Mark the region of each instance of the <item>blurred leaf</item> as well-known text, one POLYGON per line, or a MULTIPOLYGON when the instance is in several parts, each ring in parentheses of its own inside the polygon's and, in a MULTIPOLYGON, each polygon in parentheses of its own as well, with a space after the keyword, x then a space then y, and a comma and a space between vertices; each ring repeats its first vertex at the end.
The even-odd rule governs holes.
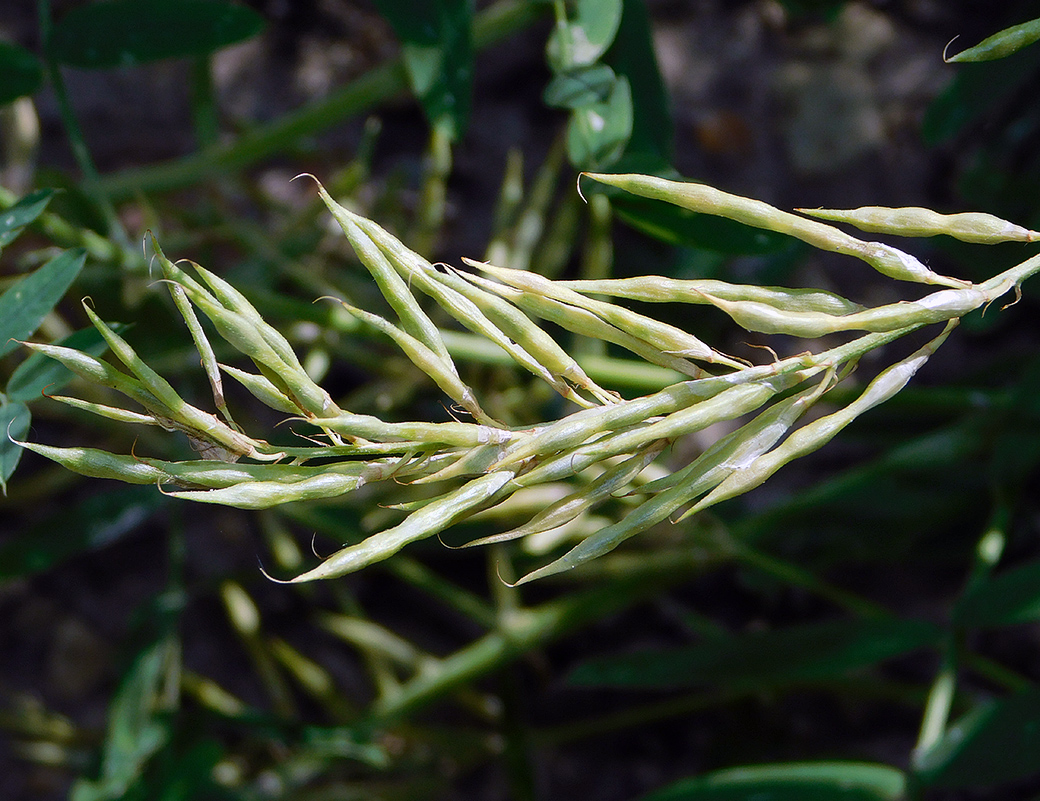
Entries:
POLYGON ((39 86, 42 80, 42 67, 35 55, 21 47, 5 41, 0 41, 0 105, 6 104, 20 97, 32 94, 39 86))
POLYGON ((1040 62, 1040 48, 1032 48, 1017 58, 970 65, 959 69, 955 78, 928 108, 922 126, 922 136, 928 145, 937 145, 951 140, 969 126, 991 120, 997 110, 1024 91, 1028 91, 1040 62))
POLYGON ((44 318, 60 300, 80 271, 85 261, 86 255, 84 249, 78 248, 64 252, 10 286, 0 297, 0 356, 4 356, 19 346, 19 342, 34 333, 44 318))
POLYGON ((473 74, 472 6, 469 0, 429 0, 420 4, 403 0, 376 0, 375 6, 391 24, 402 43, 402 56, 413 93, 420 102, 431 125, 445 127, 451 138, 457 139, 465 130, 470 115, 473 74))
POLYGON ((11 440, 24 441, 31 422, 31 412, 25 404, 18 402, 8 402, 0 405, 0 493, 6 495, 7 481, 13 473, 21 457, 23 448, 11 440))
POLYGON ((614 42, 605 59, 618 75, 628 79, 632 96, 632 131, 620 162, 625 168, 614 167, 617 172, 630 172, 656 173, 671 166, 673 159, 674 126, 669 98, 657 62, 648 12, 644 0, 625 0, 622 21, 614 42))
POLYGON ((82 551, 102 548, 133 532, 168 500, 151 486, 128 486, 118 485, 110 491, 97 491, 82 501, 70 506, 54 504, 55 512, 33 528, 6 538, 0 546, 0 581, 40 573, 82 551))
POLYGON ((955 612, 955 619, 960 626, 970 627, 1004 626, 1040 620, 1040 561, 1033 561, 996 575, 979 584, 960 601, 955 612))
POLYGON ((612 92, 606 100, 576 108, 572 113, 567 130, 567 153, 572 164, 581 168, 596 168, 614 162, 623 150, 632 132, 633 110, 631 89, 627 79, 620 77, 614 84, 612 92))
POLYGON ((581 686, 605 686, 650 688, 695 686, 707 684, 736 685, 774 685, 792 682, 812 681, 837 676, 853 669, 867 667, 889 658, 935 644, 942 634, 938 628, 922 621, 893 619, 836 621, 796 626, 778 630, 716 638, 680 649, 642 652, 596 659, 580 665, 569 677, 570 683, 581 686))
POLYGON ((96 781, 81 779, 73 786, 70 796, 71 801, 115 801, 124 797, 129 789, 137 782, 148 759, 168 743, 171 729, 158 715, 158 699, 177 645, 173 638, 165 638, 152 644, 140 654, 123 679, 110 707, 106 739, 104 744, 100 778, 96 781))
POLYGON ((941 740, 915 759, 916 773, 924 785, 948 788, 978 787, 1020 780, 1040 773, 1040 688, 1033 687, 995 703, 983 705, 969 713, 947 730, 941 740))
MULTIPOLYGON (((5 211, 0 214, 0 247, 6 246, 17 238, 21 234, 25 227, 31 223, 43 212, 54 193, 55 189, 40 189, 26 196, 5 211)), ((0 76, 4 68, 0 65, 0 76)))
POLYGON ((729 219, 697 213, 655 200, 627 194, 610 194, 612 206, 621 220, 630 226, 654 238, 670 244, 686 245, 729 254, 756 255, 777 252, 794 243, 792 238, 782 234, 757 229, 729 219))
POLYGON ((575 0, 570 4, 571 13, 566 23, 556 25, 551 32, 547 46, 547 55, 554 72, 564 72, 594 64, 607 50, 613 42, 621 24, 623 0, 575 0))
POLYGON ((82 68, 107 68, 132 65, 170 58, 204 55, 259 34, 265 24, 264 18, 250 8, 218 0, 106 0, 73 8, 55 25, 49 45, 52 56, 60 62, 82 68))
POLYGON ((960 52, 946 60, 953 63, 986 61, 1003 58, 1016 52, 1040 39, 1040 19, 1036 19, 1005 29, 987 38, 979 44, 960 52))
POLYGON ((750 766, 717 771, 701 777, 686 779, 643 797, 641 801, 891 801, 903 798, 906 782, 904 774, 897 769, 886 765, 848 762, 821 762, 750 766))
MULTIPOLYGON (((8 398, 18 401, 29 402, 40 398, 44 391, 53 394, 63 388, 74 376, 69 370, 55 360, 34 352, 13 371, 7 387, 8 398)), ((55 343, 97 357, 106 352, 108 346, 96 328, 82 329, 55 343)), ((111 328, 118 333, 124 332, 128 326, 121 324, 110 324, 111 328)))
POLYGON ((616 80, 616 76, 611 68, 603 64, 596 64, 586 67, 578 68, 556 74, 544 92, 543 99, 546 104, 555 107, 572 109, 606 100, 610 96, 616 80))

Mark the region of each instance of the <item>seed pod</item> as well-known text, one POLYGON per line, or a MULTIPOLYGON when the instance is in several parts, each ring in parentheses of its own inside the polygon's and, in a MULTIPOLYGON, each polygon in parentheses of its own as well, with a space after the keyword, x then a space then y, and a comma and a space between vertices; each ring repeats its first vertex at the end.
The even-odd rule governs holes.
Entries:
POLYGON ((360 543, 341 549, 316 567, 290 580, 290 584, 341 576, 392 556, 407 544, 433 535, 445 529, 469 511, 496 495, 508 484, 515 474, 513 470, 500 470, 485 474, 450 492, 411 514, 399 525, 369 537, 360 543))
POLYGON ((315 476, 298 481, 287 483, 272 481, 244 482, 220 489, 179 491, 170 493, 173 497, 200 502, 224 505, 242 509, 263 509, 290 502, 321 499, 337 497, 360 487, 362 483, 358 476, 344 475, 325 471, 315 476))
POLYGON ((471 389, 460 380, 454 370, 450 370, 440 357, 421 342, 377 315, 363 311, 340 301, 344 308, 354 316, 392 338, 410 360, 425 373, 448 395, 480 422, 495 427, 502 427, 481 410, 471 389))
POLYGON ((488 264, 464 260, 469 264, 515 288, 587 310, 618 329, 641 340, 651 346, 665 352, 687 358, 739 368, 744 365, 711 348, 697 338, 678 328, 615 305, 590 298, 534 273, 505 269, 488 264))
POLYGON ((755 301, 792 311, 807 311, 836 315, 841 315, 863 310, 862 306, 833 293, 822 290, 741 285, 710 279, 677 279, 653 275, 620 279, 560 281, 555 284, 586 294, 597 294, 648 302, 705 303, 705 293, 729 301, 755 301))
POLYGON ((300 414, 304 412, 299 406, 271 381, 262 375, 251 374, 228 365, 220 364, 218 366, 230 375, 250 392, 253 396, 272 409, 294 415, 300 414))
POLYGON ((989 37, 976 46, 967 49, 951 57, 943 57, 947 63, 978 62, 998 59, 1009 55, 1028 45, 1040 40, 1040 19, 1035 19, 1005 29, 989 37))
POLYGON ((788 462, 817 450, 828 442, 859 415, 897 394, 944 341, 957 323, 952 320, 941 334, 906 359, 886 369, 873 380, 855 401, 839 411, 811 422, 796 430, 776 448, 755 459, 750 465, 729 477, 687 512, 683 517, 694 514, 719 502, 744 493, 760 485, 788 462))
POLYGON ((344 412, 334 417, 321 418, 320 426, 341 434, 359 437, 376 442, 399 441, 419 442, 430 445, 445 445, 455 447, 478 447, 488 443, 500 445, 516 439, 516 435, 509 431, 498 427, 460 422, 438 423, 415 422, 387 423, 374 416, 349 413, 344 412))
POLYGON ((650 362, 693 377, 700 377, 705 372, 684 359, 666 354, 625 331, 619 329, 587 310, 566 304, 538 294, 498 284, 478 276, 464 275, 466 279, 509 300, 529 313, 557 324, 571 332, 616 344, 629 350, 650 362))
POLYGON ((164 472, 132 457, 118 455, 92 448, 57 447, 27 442, 19 442, 20 446, 47 458, 74 472, 88 477, 114 479, 133 484, 155 484, 168 478, 164 472))
POLYGON ((215 405, 226 421, 233 425, 234 423, 226 404, 219 367, 214 352, 198 319, 182 287, 171 282, 168 287, 175 304, 186 324, 199 353, 201 362, 210 384, 214 399, 215 405))
POLYGON ((970 243, 991 244, 1010 241, 1031 242, 1036 240, 1040 234, 989 214, 968 212, 944 215, 925 208, 915 207, 894 208, 880 207, 862 207, 854 210, 796 209, 801 213, 817 218, 850 224, 864 231, 916 237, 929 237, 942 234, 970 243))
POLYGON ((124 423, 150 425, 163 425, 154 416, 141 414, 122 409, 101 404, 84 401, 79 399, 65 396, 50 396, 51 399, 81 410, 89 412, 105 418, 124 423))
POLYGON ((360 259, 375 280, 381 292, 399 317, 405 331, 444 361, 445 369, 457 375, 456 369, 436 326, 419 305, 405 283, 370 237, 358 225, 359 217, 332 199, 321 184, 316 182, 320 196, 339 224, 360 259))
POLYGON ((582 173, 590 178, 640 196, 661 200, 696 212, 725 217, 751 226, 792 236, 820 249, 857 257, 866 262, 883 274, 896 279, 954 287, 965 287, 965 282, 934 273, 913 256, 881 243, 864 242, 832 226, 782 211, 764 202, 730 194, 703 184, 673 181, 646 175, 613 175, 582 173))

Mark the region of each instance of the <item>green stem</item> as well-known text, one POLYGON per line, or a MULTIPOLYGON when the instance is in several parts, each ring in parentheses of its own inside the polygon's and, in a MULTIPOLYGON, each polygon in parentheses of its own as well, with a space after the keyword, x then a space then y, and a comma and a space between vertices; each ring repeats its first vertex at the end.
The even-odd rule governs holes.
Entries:
MULTIPOLYGON (((165 191, 186 186, 216 175, 232 173, 290 148, 302 138, 320 133, 355 115, 406 91, 408 84, 401 59, 395 58, 371 70, 327 97, 267 124, 257 126, 231 144, 211 146, 178 160, 120 172, 103 178, 100 183, 100 191, 112 201, 124 200, 139 192, 165 191)), ((474 18, 474 47, 483 49, 528 25, 542 13, 543 4, 534 0, 500 0, 474 18)))

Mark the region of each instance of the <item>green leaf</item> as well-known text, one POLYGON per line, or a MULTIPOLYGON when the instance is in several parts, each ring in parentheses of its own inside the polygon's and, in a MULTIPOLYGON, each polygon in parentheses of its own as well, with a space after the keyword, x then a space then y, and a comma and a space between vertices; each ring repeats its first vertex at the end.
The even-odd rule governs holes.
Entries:
POLYGON ((592 65, 606 52, 613 42, 621 24, 623 4, 622 0, 575 0, 572 5, 573 15, 564 23, 554 27, 547 45, 547 55, 554 72, 565 72, 573 69, 592 65))
POLYGON ((643 797, 640 801, 895 801, 904 797, 906 781, 904 774, 897 769, 886 765, 849 762, 820 762, 749 766, 718 771, 699 777, 683 780, 643 797))
POLYGON ((123 798, 139 779, 149 758, 166 745, 170 738, 170 725, 159 718, 157 711, 159 697, 177 647, 173 638, 165 638, 152 644, 140 654, 124 678, 114 698, 110 711, 100 777, 97 781, 80 780, 73 787, 70 797, 73 801, 115 801, 123 798))
POLYGON ((453 139, 460 137, 466 128, 470 114, 473 76, 472 8, 470 0, 429 0, 420 4, 407 0, 376 0, 377 9, 390 23, 402 43, 402 56, 413 93, 420 102, 431 126, 443 126, 453 139))
POLYGON ((577 108, 572 113, 567 130, 567 153, 572 164, 583 169, 597 169, 616 161, 627 143, 632 131, 633 117, 632 93, 627 79, 619 76, 608 99, 577 108))
POLYGON ((609 98, 616 81, 615 73, 611 68, 603 64, 597 64, 586 67, 578 68, 557 74, 549 84, 543 95, 544 102, 550 106, 571 109, 604 101, 609 98))
POLYGON ((612 200, 612 206, 621 221, 647 235, 667 243, 696 247, 728 254, 757 255, 777 252, 794 244, 796 240, 783 234, 761 230, 729 219, 697 213, 659 201, 627 194, 609 193, 612 200))
POLYGON ((0 491, 5 496, 7 489, 7 481, 13 473, 21 457, 23 448, 11 440, 23 441, 28 431, 31 420, 30 410, 22 403, 11 402, 0 405, 0 491))
POLYGON ((50 42, 50 50, 54 58, 63 63, 82 68, 107 68, 132 65, 170 58, 205 55, 258 34, 266 23, 261 15, 249 8, 217 0, 108 0, 74 8, 55 25, 50 42))
POLYGON ((83 551, 103 548, 130 534, 153 515, 168 500, 152 486, 117 486, 114 490, 95 489, 92 495, 73 505, 55 504, 53 513, 36 526, 6 538, 0 546, 0 582, 15 578, 38 574, 83 551))
POLYGON ((989 37, 979 44, 960 52, 946 60, 951 63, 988 61, 1003 58, 1016 52, 1026 46, 1034 43, 1040 39, 1040 19, 1036 19, 1005 29, 989 37))
POLYGON ((978 787, 1014 781, 1040 774, 1040 688, 1033 687, 995 703, 981 706, 966 715, 948 729, 942 739, 916 759, 915 770, 924 785, 948 788, 978 787))
POLYGON ((87 256, 82 248, 67 251, 52 259, 32 273, 20 279, 0 296, 0 358, 18 347, 19 342, 34 333, 44 318, 60 300, 79 273, 87 256))
POLYGON ((1032 561, 990 578, 979 584, 962 599, 958 605, 955 619, 960 626, 971 627, 1005 626, 1040 620, 1040 561, 1032 561))
POLYGON ((35 92, 42 80, 42 67, 37 58, 30 52, 21 47, 8 42, 0 41, 0 105, 6 104, 18 98, 35 92))
POLYGON ((969 65, 960 69, 955 78, 927 109, 922 126, 922 136, 927 144, 934 145, 949 141, 970 126, 988 123, 999 109, 1028 90, 1040 65, 1040 48, 1031 48, 1016 59, 969 65))
POLYGON ((690 647, 661 651, 649 651, 597 659, 580 665, 569 677, 570 683, 582 686, 603 686, 651 688, 696 686, 700 685, 749 686, 771 685, 818 680, 838 676, 852 669, 867 667, 884 660, 937 643, 941 635, 939 629, 922 621, 893 619, 837 621, 791 627, 774 631, 715 638, 690 647))
MULTIPOLYGON (((26 196, 5 211, 0 213, 0 247, 6 246, 17 238, 28 224, 33 222, 44 210, 55 192, 55 189, 40 189, 26 196)), ((0 74, 2 74, 2 67, 0 67, 0 74)))
MULTIPOLYGON (((45 390, 52 394, 57 392, 73 378, 73 374, 57 361, 38 353, 33 353, 15 369, 8 383, 7 392, 8 397, 16 401, 28 402, 38 399, 45 390)), ((96 357, 101 356, 109 347, 96 328, 90 327, 76 332, 56 343, 96 357)), ((125 331, 127 326, 117 324, 110 326, 118 333, 125 331)))
POLYGON ((632 91, 633 117, 632 131, 620 162, 625 167, 614 165, 614 169, 621 172, 658 173, 673 163, 674 127, 669 98, 657 62, 648 12, 643 0, 625 0, 621 25, 613 44, 605 59, 618 75, 627 78, 632 91))

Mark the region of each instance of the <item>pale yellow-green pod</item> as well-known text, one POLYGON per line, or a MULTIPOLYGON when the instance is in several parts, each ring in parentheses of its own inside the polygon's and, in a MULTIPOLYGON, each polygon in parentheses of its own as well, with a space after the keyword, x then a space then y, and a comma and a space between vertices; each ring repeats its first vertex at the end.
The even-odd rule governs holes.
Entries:
POLYGON ((176 498, 252 510, 263 509, 286 503, 337 497, 358 488, 363 483, 357 475, 345 475, 329 472, 323 472, 315 476, 294 482, 265 481, 243 482, 219 489, 178 491, 169 494, 176 498))
POLYGON ((497 267, 492 264, 465 261, 508 285, 525 292, 543 296, 566 304, 587 310, 618 329, 667 354, 740 368, 744 365, 710 347, 697 338, 674 326, 650 318, 625 308, 588 297, 534 273, 497 267))
POLYGON ((174 282, 168 282, 169 291, 176 306, 189 330, 200 356, 200 360, 211 386, 215 404, 219 411, 229 423, 234 424, 230 412, 227 408, 220 371, 214 351, 196 314, 182 287, 174 282))
POLYGON ((988 61, 1005 57, 1028 45, 1040 40, 1040 19, 1035 19, 1004 29, 987 38, 977 45, 948 58, 944 56, 944 60, 949 63, 972 62, 988 61))
POLYGON ((855 401, 835 413, 815 420, 794 431, 776 448, 760 456, 745 467, 731 475, 683 516, 695 514, 717 503, 744 493, 762 484, 785 464, 822 447, 862 413, 889 399, 901 390, 945 340, 957 322, 952 320, 941 334, 907 358, 880 373, 855 401))
POLYGON ((19 442, 20 446, 47 458, 74 472, 88 477, 114 479, 133 484, 155 484, 168 478, 163 471, 130 456, 123 456, 92 448, 57 447, 27 442, 19 442))
POLYGON ((251 393, 256 398, 272 409, 294 415, 305 412, 279 388, 265 376, 252 374, 228 365, 219 364, 220 368, 230 375, 251 393))
POLYGON ((625 348, 654 364, 671 369, 688 376, 701 377, 705 372, 685 359, 665 353, 633 335, 620 329, 585 309, 560 302, 536 292, 523 290, 496 283, 478 276, 464 274, 466 279, 509 300, 532 315, 551 321, 574 333, 613 343, 625 348))
POLYGON ((496 443, 476 445, 465 451, 461 452, 454 461, 431 473, 422 476, 409 482, 415 484, 435 483, 441 481, 467 476, 479 475, 485 472, 504 455, 505 445, 496 443))
POLYGON ((868 263, 884 275, 898 279, 954 287, 963 286, 967 283, 934 273, 913 256, 881 243, 862 241, 832 226, 778 209, 764 202, 727 193, 704 184, 668 180, 652 176, 632 174, 615 175, 582 173, 596 181, 645 197, 661 200, 696 212, 725 217, 751 226, 792 236, 822 250, 854 256, 868 263))
POLYGON ((774 287, 734 284, 711 279, 675 279, 662 276, 651 275, 620 279, 558 281, 558 285, 586 294, 596 294, 654 303, 687 303, 702 304, 706 302, 704 295, 708 294, 729 301, 755 301, 794 311, 802 311, 841 315, 863 310, 863 306, 826 290, 774 287))
POLYGON ((333 578, 350 573, 391 556, 410 543, 431 536, 445 529, 457 520, 496 495, 507 486, 515 474, 513 470, 501 470, 485 474, 413 512, 401 524, 369 537, 360 543, 341 549, 316 567, 290 580, 294 583, 333 578))
POLYGON ((388 335, 414 364, 431 378, 445 393, 476 418, 479 422, 492 427, 502 427, 481 409, 471 389, 463 383, 454 370, 449 368, 438 355, 421 342, 377 315, 362 310, 340 301, 344 308, 357 318, 388 335))
POLYGON ((369 271, 387 301, 398 315, 405 331, 437 355, 449 371, 458 373, 436 326, 417 302, 407 285, 372 239, 360 226, 361 218, 332 199, 322 185, 318 183, 319 194, 338 223, 363 264, 369 271))
POLYGON ((1040 238, 1040 234, 990 214, 978 212, 943 214, 922 207, 907 207, 895 208, 871 206, 850 210, 814 209, 796 209, 801 213, 817 218, 831 221, 848 223, 863 231, 913 237, 926 237, 945 235, 970 243, 991 244, 1003 242, 1032 242, 1040 238))
POLYGON ((326 417, 314 422, 327 429, 349 436, 361 437, 374 442, 403 441, 424 443, 430 445, 444 445, 454 447, 477 447, 487 444, 505 444, 517 438, 511 431, 486 425, 458 422, 438 423, 416 422, 387 423, 374 416, 343 412, 334 417, 326 417))
POLYGON ((158 426, 163 424, 150 414, 141 414, 118 408, 96 403, 90 402, 67 396, 50 396, 51 400, 57 401, 81 410, 90 412, 99 416, 119 422, 125 423, 158 426))

